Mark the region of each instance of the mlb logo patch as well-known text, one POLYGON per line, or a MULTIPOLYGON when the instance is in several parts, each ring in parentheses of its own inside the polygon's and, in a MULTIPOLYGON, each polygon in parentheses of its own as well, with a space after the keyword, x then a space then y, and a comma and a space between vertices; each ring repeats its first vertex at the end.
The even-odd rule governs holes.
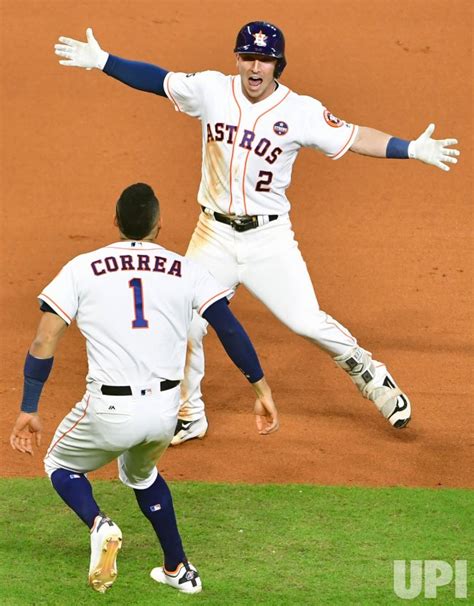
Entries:
POLYGON ((150 505, 150 511, 155 512, 161 510, 161 506, 160 504, 150 505))
POLYGON ((284 135, 288 132, 289 128, 286 122, 282 121, 278 121, 273 125, 273 129, 276 134, 280 136, 284 135))

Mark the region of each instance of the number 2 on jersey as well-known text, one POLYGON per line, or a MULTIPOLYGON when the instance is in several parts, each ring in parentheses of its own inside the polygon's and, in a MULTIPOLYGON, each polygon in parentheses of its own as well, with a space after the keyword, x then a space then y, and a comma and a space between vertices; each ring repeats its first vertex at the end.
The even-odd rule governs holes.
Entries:
POLYGON ((143 291, 142 280, 139 278, 134 278, 129 281, 129 287, 133 289, 133 293, 135 314, 135 318, 132 322, 132 328, 148 328, 148 320, 146 320, 144 316, 143 295, 143 291))
POLYGON ((273 173, 271 171, 267 171, 261 170, 258 176, 262 178, 256 183, 256 191, 267 192, 271 191, 270 185, 272 181, 273 177, 273 173))

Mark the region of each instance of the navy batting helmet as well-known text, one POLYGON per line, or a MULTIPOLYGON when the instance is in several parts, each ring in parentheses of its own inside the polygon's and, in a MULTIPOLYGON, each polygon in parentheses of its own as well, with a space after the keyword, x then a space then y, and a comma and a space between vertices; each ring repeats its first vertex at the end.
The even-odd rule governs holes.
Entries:
POLYGON ((263 55, 277 59, 277 63, 275 69, 275 78, 279 77, 283 71, 287 63, 285 57, 285 41, 283 33, 279 28, 267 22, 259 21, 255 21, 249 23, 242 27, 237 36, 234 52, 240 54, 248 54, 263 55))

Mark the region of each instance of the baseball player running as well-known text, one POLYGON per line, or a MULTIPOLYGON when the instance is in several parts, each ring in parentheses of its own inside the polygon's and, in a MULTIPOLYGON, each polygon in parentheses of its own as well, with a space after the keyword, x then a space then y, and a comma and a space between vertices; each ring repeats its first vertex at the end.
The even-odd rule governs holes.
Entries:
POLYGON ((135 184, 124 190, 116 204, 116 221, 120 234, 120 241, 77 257, 68 263, 39 296, 43 316, 25 361, 23 402, 10 438, 11 447, 19 452, 32 454, 32 438, 40 446, 41 424, 37 411, 40 394, 50 372, 58 342, 74 318, 87 343, 88 371, 85 395, 66 416, 58 427, 44 459, 46 472, 59 495, 90 529, 91 548, 89 582, 94 590, 104 593, 117 577, 116 557, 122 543, 122 534, 118 526, 104 514, 95 500, 86 474, 118 458, 119 480, 134 490, 139 507, 152 524, 164 552, 164 566, 152 569, 151 578, 185 593, 201 592, 201 580, 195 567, 187 560, 178 530, 170 490, 155 465, 170 443, 176 426, 179 407, 179 386, 185 363, 187 336, 193 310, 213 326, 230 357, 252 384, 256 394, 255 413, 259 434, 268 434, 278 430, 278 417, 271 393, 250 340, 227 306, 227 297, 231 292, 195 262, 165 249, 154 242, 161 227, 158 201, 151 187, 145 184, 135 184))
MULTIPOLYGON (((202 210, 185 256, 203 264, 222 283, 233 291, 242 283, 288 327, 326 351, 349 376, 365 398, 370 399, 393 427, 403 428, 411 418, 411 404, 383 363, 372 359, 372 353, 360 347, 350 331, 320 309, 308 271, 295 239, 289 215, 290 205, 285 193, 290 184, 293 164, 301 147, 312 147, 335 161, 349 151, 373 157, 420 160, 446 171, 457 162, 458 150, 448 147, 458 143, 455 139, 433 140, 433 123, 414 141, 404 140, 365 126, 356 126, 336 117, 318 100, 295 93, 279 81, 286 64, 284 34, 271 23, 256 21, 247 24, 239 31, 234 49, 238 75, 227 75, 214 71, 183 73, 170 72, 157 66, 123 59, 103 51, 88 28, 86 43, 61 36, 54 49, 62 65, 98 69, 132 87, 168 98, 176 110, 200 119, 202 127, 202 177, 197 199, 202 210)), ((182 402, 173 445, 205 435, 207 424, 200 386, 204 371, 203 339, 207 329, 206 320, 196 314, 191 326, 189 355, 181 391, 182 402)))

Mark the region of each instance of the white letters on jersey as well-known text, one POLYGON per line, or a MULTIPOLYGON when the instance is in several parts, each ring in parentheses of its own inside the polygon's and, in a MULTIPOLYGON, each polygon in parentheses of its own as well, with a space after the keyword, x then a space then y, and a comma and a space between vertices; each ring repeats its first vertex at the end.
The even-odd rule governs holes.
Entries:
POLYGON ((350 148, 357 134, 358 127, 336 118, 318 101, 310 97, 296 94, 282 84, 265 100, 253 104, 242 94, 240 76, 226 76, 218 72, 208 71, 194 74, 168 73, 165 80, 165 90, 176 109, 201 120, 203 144, 202 178, 198 195, 199 204, 218 212, 241 215, 285 214, 290 210, 290 204, 285 193, 291 181, 292 166, 301 147, 313 147, 333 159, 338 159, 350 148))

